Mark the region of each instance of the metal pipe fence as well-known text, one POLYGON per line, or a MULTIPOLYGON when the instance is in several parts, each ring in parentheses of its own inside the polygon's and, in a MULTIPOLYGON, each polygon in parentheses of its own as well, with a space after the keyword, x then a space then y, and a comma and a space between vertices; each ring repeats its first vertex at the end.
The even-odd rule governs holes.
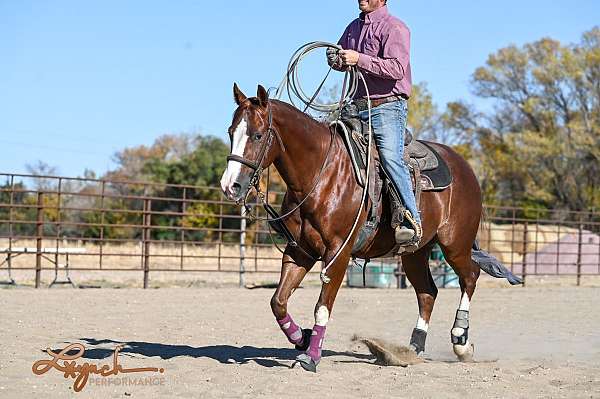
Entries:
MULTIPOLYGON (((35 286, 39 288, 42 270, 53 270, 55 277, 52 284, 71 283, 68 271, 139 271, 145 289, 153 272, 239 273, 242 286, 245 273, 279 273, 281 256, 272 243, 268 225, 254 220, 240 212, 239 207, 223 198, 219 187, 213 187, 129 181, 115 181, 66 177, 0 173, 0 272, 9 275, 5 283, 14 283, 11 273, 16 270, 35 270, 35 286), (66 279, 58 279, 59 272, 66 274, 66 279)), ((490 206, 486 206, 478 237, 481 247, 495 255, 516 274, 524 277, 535 275, 575 275, 578 285, 586 275, 600 275, 600 213, 490 206)), ((399 287, 405 281, 400 258, 374 260, 373 264, 383 273, 394 274, 399 287)), ((447 275, 450 268, 441 260, 433 270, 433 275, 447 275)), ((281 203, 283 192, 271 192, 268 199, 274 204, 281 203)), ((265 217, 264 211, 256 205, 257 216, 265 217)), ((320 268, 316 265, 311 273, 317 273, 320 268)))

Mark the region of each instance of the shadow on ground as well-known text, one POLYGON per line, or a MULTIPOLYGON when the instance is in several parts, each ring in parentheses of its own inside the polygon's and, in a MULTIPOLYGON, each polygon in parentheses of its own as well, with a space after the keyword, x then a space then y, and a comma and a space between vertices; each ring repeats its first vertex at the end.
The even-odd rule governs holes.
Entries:
MULTIPOLYGON (((209 358, 224 364, 246 364, 250 361, 265 367, 290 367, 290 361, 294 360, 299 353, 297 350, 286 348, 260 348, 252 346, 245 346, 239 347, 228 345, 213 345, 201 347, 194 347, 186 345, 176 345, 136 341, 123 342, 106 339, 80 338, 79 341, 85 344, 86 349, 82 359, 104 359, 114 355, 114 349, 118 344, 123 346, 119 353, 123 355, 151 357, 159 357, 164 360, 178 357, 209 358)), ((328 350, 323 350, 323 357, 336 356, 350 357, 369 364, 374 358, 372 355, 349 352, 340 352, 328 350)), ((62 348, 57 349, 51 349, 55 352, 60 352, 62 348)), ((76 350, 68 354, 75 354, 76 350)))

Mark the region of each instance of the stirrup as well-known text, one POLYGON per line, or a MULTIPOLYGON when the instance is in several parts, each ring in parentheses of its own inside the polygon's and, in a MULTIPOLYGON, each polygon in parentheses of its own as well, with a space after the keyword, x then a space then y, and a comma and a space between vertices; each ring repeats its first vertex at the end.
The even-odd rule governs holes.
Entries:
POLYGON ((408 220, 413 227, 415 231, 415 234, 413 238, 412 243, 414 245, 418 245, 422 238, 423 233, 422 229, 421 224, 416 222, 410 211, 406 209, 404 213, 404 216, 406 220, 408 220))

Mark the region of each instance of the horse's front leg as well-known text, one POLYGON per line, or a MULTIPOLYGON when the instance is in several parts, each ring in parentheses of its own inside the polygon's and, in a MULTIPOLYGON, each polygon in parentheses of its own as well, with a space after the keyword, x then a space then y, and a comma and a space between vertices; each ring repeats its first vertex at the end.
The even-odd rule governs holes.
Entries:
POLYGON ((282 262, 282 267, 279 284, 271 300, 271 308, 278 324, 290 343, 294 344, 298 350, 303 351, 307 349, 310 341, 311 330, 303 330, 296 324, 287 310, 287 304, 290 297, 294 290, 298 287, 308 271, 313 267, 314 261, 305 260, 299 264, 286 252, 283 257, 282 262))
POLYGON ((306 370, 316 372, 317 366, 321 360, 323 343, 325 334, 326 326, 330 317, 335 299, 345 275, 350 256, 348 251, 344 251, 339 257, 329 270, 328 276, 331 280, 327 283, 323 283, 319 299, 315 307, 315 324, 313 327, 309 346, 307 350, 296 358, 297 362, 306 370))

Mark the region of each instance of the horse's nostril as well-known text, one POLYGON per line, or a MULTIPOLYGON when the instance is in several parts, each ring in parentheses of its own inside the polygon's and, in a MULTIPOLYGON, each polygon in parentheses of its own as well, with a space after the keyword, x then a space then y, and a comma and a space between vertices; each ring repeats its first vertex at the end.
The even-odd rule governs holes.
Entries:
POLYGON ((232 194, 237 195, 240 193, 241 189, 241 184, 234 182, 231 188, 232 194))

